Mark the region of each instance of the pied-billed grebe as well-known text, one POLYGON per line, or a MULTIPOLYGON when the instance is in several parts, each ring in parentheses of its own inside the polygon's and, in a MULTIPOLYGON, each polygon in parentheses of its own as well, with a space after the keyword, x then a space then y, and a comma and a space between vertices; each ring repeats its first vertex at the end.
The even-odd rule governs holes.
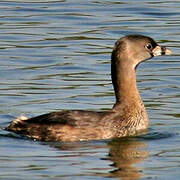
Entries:
POLYGON ((165 47, 159 46, 152 38, 140 35, 127 35, 116 42, 116 43, 112 52, 111 69, 112 82, 113 84, 116 97, 116 102, 111 110, 99 112, 79 110, 69 110, 50 113, 31 118, 21 117, 11 122, 9 126, 5 128, 6 130, 15 132, 15 133, 24 135, 31 138, 43 141, 79 141, 86 140, 105 139, 121 137, 134 135, 147 129, 149 125, 148 115, 140 96, 136 84, 136 68, 141 62, 151 58, 154 56, 167 55, 171 54, 171 51, 165 47))

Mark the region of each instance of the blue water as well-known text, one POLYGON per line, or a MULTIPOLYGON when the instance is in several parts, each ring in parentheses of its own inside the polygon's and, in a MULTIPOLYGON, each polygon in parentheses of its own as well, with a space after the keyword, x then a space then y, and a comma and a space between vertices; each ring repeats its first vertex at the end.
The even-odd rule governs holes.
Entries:
POLYGON ((157 57, 140 65, 137 72, 138 86, 149 115, 151 125, 148 134, 138 137, 115 140, 68 143, 47 143, 30 140, 5 131, 0 130, 0 179, 16 179, 20 180, 45 179, 98 179, 179 179, 180 149, 180 95, 179 91, 180 83, 180 2, 164 0, 138 1, 117 1, 107 0, 103 1, 63 0, 59 1, 51 0, 30 0, 23 1, 19 0, 2 0, 0 4, 0 127, 7 126, 11 120, 22 114, 30 117, 49 112, 66 109, 107 110, 114 106, 114 96, 110 75, 110 62, 111 52, 115 41, 124 35, 134 33, 147 35, 152 37, 162 45, 170 47, 173 51, 173 55, 157 57))

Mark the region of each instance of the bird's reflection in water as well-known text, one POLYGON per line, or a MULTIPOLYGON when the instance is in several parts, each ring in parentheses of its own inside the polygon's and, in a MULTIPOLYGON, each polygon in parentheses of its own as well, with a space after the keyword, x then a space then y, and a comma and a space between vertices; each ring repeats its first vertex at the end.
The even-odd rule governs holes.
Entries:
POLYGON ((142 175, 143 177, 143 169, 139 167, 137 167, 137 164, 141 163, 149 156, 149 152, 147 149, 147 144, 145 141, 134 139, 136 138, 126 138, 122 139, 116 140, 110 142, 108 145, 110 150, 109 151, 108 159, 109 159, 113 162, 112 166, 116 168, 116 170, 109 172, 108 176, 115 177, 119 177, 122 179, 127 179, 125 180, 132 179, 137 179, 141 178, 142 175))
MULTIPOLYGON (((137 165, 144 162, 143 161, 149 156, 149 152, 147 149, 147 143, 141 139, 139 137, 138 139, 134 138, 122 138, 117 140, 105 141, 82 142, 70 143, 54 143, 50 144, 50 143, 47 144, 56 148, 62 152, 65 151, 67 156, 70 158, 74 157, 78 157, 78 155, 80 159, 83 156, 96 156, 100 151, 101 153, 100 157, 98 156, 99 161, 109 161, 108 166, 110 167, 104 167, 104 163, 102 163, 102 166, 97 168, 92 166, 96 166, 96 161, 95 164, 91 164, 92 162, 89 164, 88 159, 87 161, 88 167, 89 165, 88 176, 90 171, 91 171, 91 175, 95 176, 104 177, 110 177, 128 180, 132 180, 141 178, 143 175, 143 168, 137 165), (104 157, 103 158, 102 152, 106 152, 104 153, 104 157), (69 150, 70 154, 68 155, 67 153, 69 150)), ((59 158, 63 158, 63 152, 61 155, 61 152, 59 158)), ((101 163, 98 162, 98 164, 101 164, 101 163)))

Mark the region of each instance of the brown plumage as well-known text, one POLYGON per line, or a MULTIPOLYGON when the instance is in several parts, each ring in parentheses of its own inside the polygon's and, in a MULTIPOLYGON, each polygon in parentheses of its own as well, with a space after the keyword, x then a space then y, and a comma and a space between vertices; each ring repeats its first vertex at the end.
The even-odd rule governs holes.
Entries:
POLYGON ((136 84, 136 69, 139 63, 155 56, 171 54, 171 51, 165 47, 159 46, 152 38, 140 35, 128 35, 117 41, 112 52, 111 71, 112 81, 116 98, 116 102, 111 110, 99 112, 78 110, 70 110, 50 113, 31 118, 21 117, 11 122, 9 126, 5 128, 6 130, 15 132, 15 133, 24 135, 31 138, 43 141, 76 141, 100 139, 105 139, 121 137, 135 135, 147 130, 149 125, 148 115, 140 96, 136 84))

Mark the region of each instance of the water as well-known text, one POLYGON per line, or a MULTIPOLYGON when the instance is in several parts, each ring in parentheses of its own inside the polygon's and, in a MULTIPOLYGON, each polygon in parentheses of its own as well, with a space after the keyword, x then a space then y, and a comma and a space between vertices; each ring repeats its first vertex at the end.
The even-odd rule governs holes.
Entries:
POLYGON ((0 129, 0 179, 79 179, 175 179, 179 179, 180 149, 180 109, 180 96, 179 92, 180 84, 180 52, 180 1, 159 1, 154 0, 148 1, 113 1, 73 0, 63 1, 47 0, 41 1, 1 0, 0 5, 0 127, 7 126, 11 120, 22 114, 29 116, 33 116, 57 110, 70 109, 102 110, 111 108, 114 102, 114 96, 110 76, 110 54, 115 41, 124 35, 132 33, 138 33, 151 36, 162 45, 169 46, 174 52, 173 56, 163 57, 157 57, 140 65, 137 73, 138 85, 150 118, 151 128, 147 134, 136 138, 127 138, 116 140, 83 142, 79 143, 50 143, 38 142, 23 138, 0 129))

